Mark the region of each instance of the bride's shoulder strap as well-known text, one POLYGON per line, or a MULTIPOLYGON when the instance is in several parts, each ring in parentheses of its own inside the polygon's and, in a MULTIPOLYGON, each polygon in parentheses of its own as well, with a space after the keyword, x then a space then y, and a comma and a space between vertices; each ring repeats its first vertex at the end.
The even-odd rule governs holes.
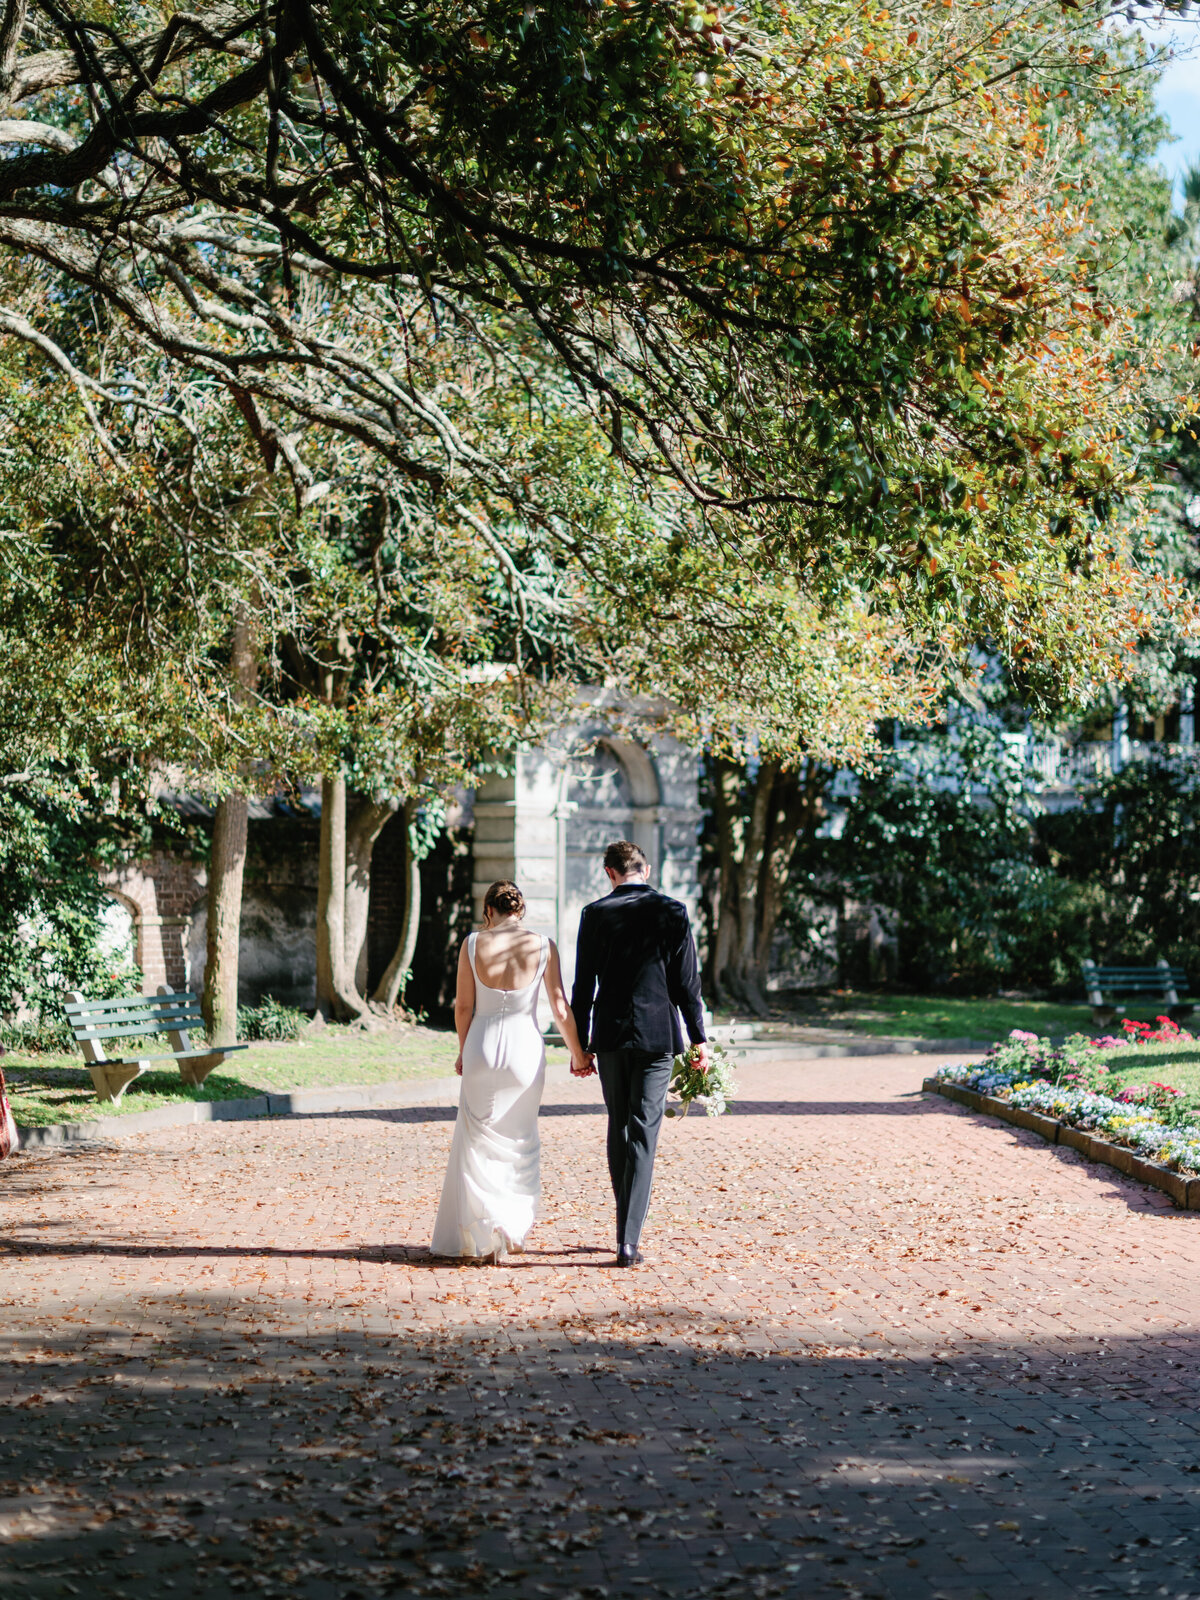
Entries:
POLYGON ((478 935, 477 931, 473 931, 469 933, 465 942, 469 962, 473 975, 477 976, 475 958, 476 946, 478 935))

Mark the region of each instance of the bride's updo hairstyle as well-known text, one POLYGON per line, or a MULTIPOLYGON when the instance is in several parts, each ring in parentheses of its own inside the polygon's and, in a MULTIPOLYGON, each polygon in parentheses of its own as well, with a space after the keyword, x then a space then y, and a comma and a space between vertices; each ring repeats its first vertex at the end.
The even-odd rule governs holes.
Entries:
POLYGON ((492 882, 485 895, 483 905, 485 914, 490 910, 498 915, 524 917, 526 909, 525 898, 517 885, 509 880, 492 882))

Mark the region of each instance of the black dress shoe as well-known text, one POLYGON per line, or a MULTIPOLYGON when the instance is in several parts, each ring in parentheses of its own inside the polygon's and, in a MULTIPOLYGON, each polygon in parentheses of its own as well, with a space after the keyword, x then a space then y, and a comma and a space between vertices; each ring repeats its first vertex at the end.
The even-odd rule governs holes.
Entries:
POLYGON ((643 1257, 640 1251, 622 1246, 618 1251, 615 1265, 619 1267, 630 1267, 643 1263, 643 1257))

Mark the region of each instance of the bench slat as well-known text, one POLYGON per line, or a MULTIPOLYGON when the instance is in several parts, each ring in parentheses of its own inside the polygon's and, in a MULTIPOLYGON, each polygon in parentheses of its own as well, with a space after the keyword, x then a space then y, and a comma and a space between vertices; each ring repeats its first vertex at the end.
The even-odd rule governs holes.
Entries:
POLYGON ((1181 978, 1185 977, 1184 969, 1168 969, 1164 968, 1148 969, 1092 968, 1092 974, 1101 978, 1113 980, 1132 979, 1140 981, 1160 981, 1167 977, 1181 978))
POLYGON ((146 996, 128 996, 64 1003, 64 1009, 68 1016, 82 1012, 106 1011, 115 1008, 159 1008, 176 1004, 196 1006, 199 1002, 198 993, 191 991, 179 991, 160 995, 146 996))
POLYGON ((119 1008, 107 1008, 102 1011, 94 1011, 90 1008, 76 1008, 70 1015, 70 1021, 93 1016, 102 1021, 116 1021, 125 1016, 153 1016, 174 1014, 180 1012, 198 1012, 201 1008, 198 1002, 177 1002, 166 1006, 152 1007, 128 1003, 119 1008))
POLYGON ((1160 989, 1167 985, 1172 987, 1183 982, 1182 979, 1167 978, 1163 979, 1157 978, 1153 979, 1131 978, 1125 979, 1109 977, 1100 977, 1099 981, 1102 986, 1118 985, 1124 987, 1152 988, 1160 989))
POLYGON ((175 1007, 152 1010, 129 1007, 119 1011, 114 1010, 101 1013, 81 1013, 68 1020, 74 1025, 89 1025, 93 1020, 96 1025, 113 1025, 129 1020, 160 1019, 183 1015, 192 1016, 202 1015, 200 1006, 177 1006, 175 1007))
POLYGON ((110 1058, 106 1065, 133 1065, 139 1061, 170 1060, 180 1060, 219 1054, 226 1054, 250 1048, 250 1044, 234 1044, 225 1046, 210 1046, 203 1048, 197 1048, 182 1052, 158 1053, 127 1058, 110 1058))
POLYGON ((79 1015, 66 1019, 72 1028, 116 1026, 126 1024, 138 1024, 153 1028, 167 1024, 178 1018, 196 1019, 203 1016, 198 1007, 178 1010, 149 1012, 129 1010, 118 1012, 79 1015))
POLYGON ((1165 982, 1148 982, 1138 978, 1100 978, 1099 984, 1100 989, 1145 989, 1148 995, 1150 990, 1165 989, 1186 989, 1186 983, 1180 978, 1172 978, 1165 982))
POLYGON ((198 1002, 173 1002, 169 1005, 154 1006, 139 1002, 126 1000, 119 1006, 100 1007, 86 1006, 73 1006, 64 1010, 68 1020, 72 1021, 82 1017, 94 1016, 106 1020, 115 1020, 127 1014, 138 1016, 150 1016, 181 1009, 198 1009, 198 1002))
POLYGON ((201 1025, 203 1019, 199 1016, 187 1016, 178 1018, 126 1025, 94 1026, 76 1024, 71 1027, 76 1042, 86 1039, 106 1039, 156 1034, 160 1032, 188 1031, 201 1025))
POLYGON ((198 997, 184 995, 158 998, 127 997, 103 1006, 76 1002, 65 1005, 64 1010, 68 1015, 90 1013, 107 1015, 124 1010, 149 1011, 165 1009, 189 1009, 198 1007, 201 1003, 198 997))

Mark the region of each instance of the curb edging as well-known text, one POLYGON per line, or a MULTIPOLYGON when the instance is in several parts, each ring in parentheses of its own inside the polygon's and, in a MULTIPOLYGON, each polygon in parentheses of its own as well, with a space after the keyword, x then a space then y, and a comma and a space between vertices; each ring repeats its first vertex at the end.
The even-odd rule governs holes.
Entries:
POLYGON ((357 1110, 418 1103, 430 1096, 459 1086, 457 1076, 440 1077, 370 1085, 297 1090, 224 1101, 178 1102, 120 1117, 103 1117, 77 1122, 35 1127, 18 1126, 19 1149, 53 1147, 119 1137, 170 1127, 217 1121, 240 1121, 260 1118, 357 1110))
MULTIPOLYGON (((202 1123, 356 1110, 388 1105, 401 1106, 420 1102, 428 1094, 458 1089, 459 1079, 453 1075, 389 1083, 294 1090, 246 1098, 220 1101, 178 1102, 121 1117, 102 1117, 38 1127, 18 1125, 18 1149, 53 1147, 119 1137, 171 1127, 202 1123)), ((950 1054, 966 1041, 918 1042, 887 1037, 865 1045, 849 1044, 819 1045, 764 1041, 755 1048, 752 1040, 739 1041, 728 1048, 745 1063, 922 1053, 950 1054)), ((565 1063, 551 1063, 546 1070, 548 1078, 569 1076, 565 1063)))
POLYGON ((1059 1143, 1093 1161, 1108 1165, 1120 1172, 1165 1193, 1179 1209, 1200 1211, 1200 1176, 1190 1177, 1139 1156, 1131 1148, 1115 1144, 1101 1136, 1065 1123, 1058 1119, 1012 1106, 1006 1101, 932 1078, 922 1081, 922 1090, 938 1094, 970 1110, 989 1115, 1012 1125, 1035 1133, 1050 1143, 1059 1143))

